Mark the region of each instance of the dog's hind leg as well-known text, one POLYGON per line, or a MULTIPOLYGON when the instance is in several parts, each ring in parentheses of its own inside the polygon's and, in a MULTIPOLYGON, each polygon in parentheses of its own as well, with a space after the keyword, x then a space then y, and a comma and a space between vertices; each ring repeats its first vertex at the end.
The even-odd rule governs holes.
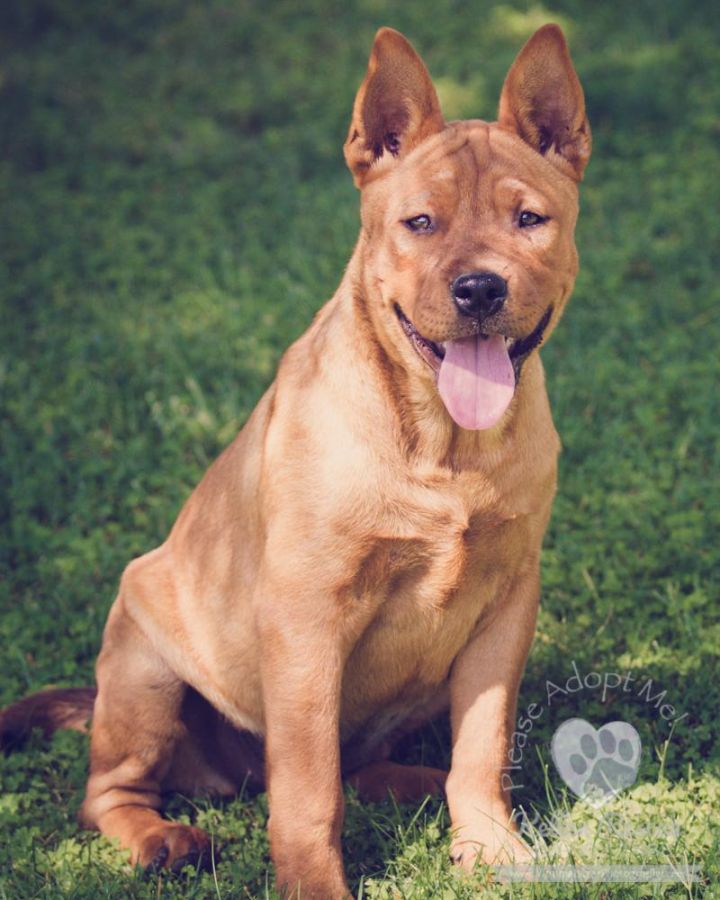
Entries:
POLYGON ((124 609, 122 592, 110 614, 97 667, 98 692, 92 729, 90 775, 80 818, 86 826, 98 828, 105 835, 116 838, 130 850, 132 861, 146 867, 166 866, 176 868, 207 853, 209 849, 209 837, 199 829, 161 819, 159 809, 166 778, 171 768, 175 750, 187 735, 181 719, 182 703, 186 688, 124 609))
POLYGON ((354 772, 345 780, 357 790, 360 799, 375 802, 387 799, 389 793, 398 802, 421 800, 426 796, 439 794, 443 792, 447 775, 445 771, 421 765, 405 765, 385 760, 372 763, 354 772))

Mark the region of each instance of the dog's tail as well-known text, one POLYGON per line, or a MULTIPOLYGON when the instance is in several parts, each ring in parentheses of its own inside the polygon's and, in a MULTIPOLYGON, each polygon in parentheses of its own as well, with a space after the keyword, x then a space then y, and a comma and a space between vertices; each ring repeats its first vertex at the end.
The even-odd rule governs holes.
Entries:
POLYGON ((84 732, 88 732, 88 721, 92 715, 96 694, 96 688, 56 688, 44 690, 29 696, 5 708, 0 711, 0 748, 9 750, 19 746, 27 739, 35 728, 41 729, 47 739, 58 729, 70 729, 84 732))

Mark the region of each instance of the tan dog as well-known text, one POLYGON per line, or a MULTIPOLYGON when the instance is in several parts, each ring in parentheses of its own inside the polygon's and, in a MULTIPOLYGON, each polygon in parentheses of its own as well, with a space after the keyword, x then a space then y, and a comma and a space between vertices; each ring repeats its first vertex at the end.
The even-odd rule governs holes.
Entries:
MULTIPOLYGON (((560 29, 548 24, 520 52, 504 83, 497 124, 475 120, 445 124, 426 68, 404 36, 387 28, 379 31, 355 105, 344 153, 362 197, 359 241, 338 291, 281 361, 278 375, 234 443, 217 460, 189 499, 165 544, 128 565, 107 624, 98 664, 89 779, 82 815, 85 823, 121 840, 140 864, 175 866, 208 848, 201 830, 161 818, 161 797, 165 790, 235 792, 248 776, 268 784, 272 855, 281 889, 317 898, 347 895, 342 859, 343 775, 366 796, 418 797, 443 785, 446 773, 386 761, 394 739, 449 707, 453 733, 452 765, 445 785, 454 834, 452 857, 469 871, 478 857, 487 862, 528 858, 510 823, 510 799, 501 778, 513 729, 518 686, 532 639, 539 597, 539 556, 555 488, 559 442, 552 422, 537 348, 558 322, 575 281, 577 189, 591 149, 583 96, 560 29)), ((92 707, 91 693, 66 691, 23 700, 2 715, 5 734, 30 724, 77 726, 92 707)))

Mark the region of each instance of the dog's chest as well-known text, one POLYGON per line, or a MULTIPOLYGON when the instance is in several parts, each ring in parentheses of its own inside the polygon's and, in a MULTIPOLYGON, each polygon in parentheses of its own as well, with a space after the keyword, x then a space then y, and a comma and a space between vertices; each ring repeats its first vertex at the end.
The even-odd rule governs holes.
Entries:
POLYGON ((494 496, 481 502, 470 502, 459 492, 428 492, 425 503, 404 506, 402 515, 387 521, 385 530, 370 540, 356 569, 347 601, 373 610, 370 620, 347 662, 343 687, 343 731, 349 739, 354 731, 376 732, 378 738, 408 718, 419 716, 435 707, 444 688, 453 661, 466 643, 489 604, 507 588, 526 526, 525 517, 517 516, 494 496))

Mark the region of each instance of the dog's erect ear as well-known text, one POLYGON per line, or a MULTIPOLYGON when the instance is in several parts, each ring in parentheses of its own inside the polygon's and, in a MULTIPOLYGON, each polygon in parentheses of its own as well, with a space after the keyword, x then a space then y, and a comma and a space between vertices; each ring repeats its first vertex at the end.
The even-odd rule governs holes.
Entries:
POLYGON ((426 67, 407 39, 397 31, 383 27, 377 33, 370 57, 366 76, 356 96, 349 133, 344 146, 345 157, 357 186, 362 187, 374 174, 384 170, 385 166, 375 164, 404 156, 426 137, 442 130, 444 124, 437 96, 426 67))
POLYGON ((501 93, 498 122, 502 128, 514 131, 526 142, 574 180, 580 181, 589 158, 591 149, 591 130, 586 116, 583 91, 574 69, 562 31, 557 25, 549 24, 542 27, 532 36, 519 53, 507 76, 501 93))

